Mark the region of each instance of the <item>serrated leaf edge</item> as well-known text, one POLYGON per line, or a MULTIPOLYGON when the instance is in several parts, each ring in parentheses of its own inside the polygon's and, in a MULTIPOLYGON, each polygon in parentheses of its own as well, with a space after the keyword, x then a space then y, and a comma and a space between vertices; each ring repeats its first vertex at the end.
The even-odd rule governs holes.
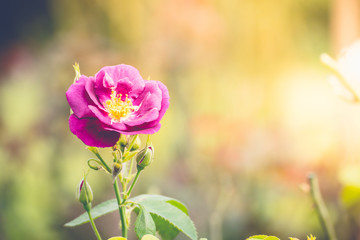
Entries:
MULTIPOLYGON (((142 194, 135 197, 128 199, 129 201, 138 202, 142 201, 143 200, 161 200, 161 201, 169 203, 169 201, 175 201, 179 203, 185 207, 187 209, 186 203, 185 205, 182 201, 181 201, 174 198, 169 197, 161 195, 151 194, 142 194)), ((189 215, 188 212, 185 212, 186 215, 189 215)), ((170 204, 174 206, 174 205, 170 203, 170 204)))
MULTIPOLYGON (((187 218, 188 216, 188 218, 190 221, 192 227, 195 231, 195 235, 197 236, 193 236, 196 238, 194 238, 191 236, 190 236, 181 229, 180 228, 180 227, 176 225, 171 222, 166 218, 164 216, 160 215, 159 214, 152 211, 147 210, 150 212, 150 213, 156 215, 164 220, 173 226, 181 232, 190 238, 190 239, 197 240, 198 233, 196 228, 193 222, 189 216, 184 213, 187 218)), ((183 211, 182 210, 167 202, 163 202, 170 205, 178 209, 183 213, 183 211)))
MULTIPOLYGON (((187 206, 182 202, 176 199, 169 197, 160 195, 146 194, 142 194, 130 199, 127 200, 129 201, 133 201, 136 203, 140 202, 141 200, 154 197, 159 199, 159 201, 163 201, 165 203, 169 204, 174 207, 178 209, 186 215, 189 219, 193 228, 195 229, 195 230, 197 236, 197 231, 193 222, 189 216, 188 212, 184 212, 179 208, 167 201, 173 200, 178 202, 184 206, 187 210, 187 206)), ((85 211, 84 213, 72 220, 64 224, 65 227, 75 227, 89 222, 88 214, 85 211), (71 223, 76 222, 77 219, 83 217, 87 220, 74 225, 71 223)), ((92 210, 94 210, 98 207, 107 202, 108 202, 112 205, 114 205, 112 210, 108 211, 99 215, 94 215, 93 213, 93 218, 96 219, 107 214, 115 211, 118 209, 116 199, 114 198, 115 199, 110 199, 103 202, 95 206, 92 210)), ((179 227, 174 225, 180 232, 183 232, 179 227)), ((167 221, 169 220, 163 219, 167 221)), ((184 233, 184 234, 188 236, 188 235, 184 233)))
POLYGON ((148 214, 149 214, 151 219, 153 222, 155 230, 155 232, 148 233, 146 234, 150 234, 153 235, 156 231, 156 227, 155 222, 152 217, 150 211, 149 213, 141 204, 141 208, 139 205, 138 209, 139 207, 139 212, 137 216, 137 218, 134 224, 134 230, 136 234, 139 239, 143 237, 141 236, 140 238, 138 232, 135 230, 136 228, 139 217, 139 216, 141 213, 145 215, 147 215, 143 212, 148 212, 148 214))

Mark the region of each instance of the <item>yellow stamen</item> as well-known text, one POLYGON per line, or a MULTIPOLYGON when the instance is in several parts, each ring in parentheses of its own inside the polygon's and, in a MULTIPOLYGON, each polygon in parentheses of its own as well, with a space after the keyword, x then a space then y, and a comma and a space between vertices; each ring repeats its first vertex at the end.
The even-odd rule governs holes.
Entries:
POLYGON ((133 106, 132 101, 129 99, 127 94, 125 95, 126 97, 124 101, 120 98, 122 98, 122 94, 116 94, 116 91, 112 90, 111 97, 111 99, 105 101, 104 105, 107 111, 109 116, 111 119, 111 123, 114 122, 120 122, 121 119, 127 116, 131 113, 138 110, 138 106, 133 106))

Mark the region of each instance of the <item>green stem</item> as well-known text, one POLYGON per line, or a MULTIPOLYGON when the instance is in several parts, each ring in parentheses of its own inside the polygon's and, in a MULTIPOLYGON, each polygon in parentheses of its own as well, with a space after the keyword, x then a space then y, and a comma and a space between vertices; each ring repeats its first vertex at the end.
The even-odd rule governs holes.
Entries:
POLYGON ((316 209, 318 214, 321 225, 326 236, 326 239, 333 240, 337 240, 336 234, 327 209, 323 200, 320 192, 318 180, 316 174, 313 173, 309 174, 308 178, 310 185, 311 195, 315 204, 316 209))
POLYGON ((126 217, 125 206, 122 205, 120 208, 121 213, 120 218, 121 216, 122 229, 124 239, 125 238, 127 238, 127 226, 126 217))
POLYGON ((121 198, 120 192, 117 180, 117 178, 115 178, 114 184, 113 184, 117 201, 118 206, 119 210, 120 218, 121 222, 122 232, 124 238, 127 238, 127 225, 125 215, 125 206, 123 206, 124 201, 121 198))
POLYGON ((91 214, 91 210, 90 209, 86 209, 87 212, 89 217, 92 228, 98 240, 102 240, 100 235, 97 229, 94 221, 91 214))
POLYGON ((134 136, 127 149, 128 152, 130 152, 132 147, 134 144, 138 136, 138 134, 134 135, 134 136))
POLYGON ((92 147, 88 146, 87 148, 94 154, 95 154, 98 159, 100 160, 101 164, 105 169, 107 172, 111 174, 112 172, 112 170, 111 169, 103 159, 100 154, 98 148, 94 147, 92 147))
POLYGON ((129 189, 124 197, 124 200, 126 200, 130 195, 132 191, 134 186, 138 179, 142 170, 138 170, 134 179, 129 189))
POLYGON ((102 164, 105 168, 105 170, 111 174, 112 170, 111 169, 103 159, 100 155, 101 154, 95 154, 101 162, 102 164))
POLYGON ((130 173, 127 175, 131 175, 132 173, 133 166, 134 164, 134 158, 135 160, 134 156, 131 160, 128 173, 130 173))

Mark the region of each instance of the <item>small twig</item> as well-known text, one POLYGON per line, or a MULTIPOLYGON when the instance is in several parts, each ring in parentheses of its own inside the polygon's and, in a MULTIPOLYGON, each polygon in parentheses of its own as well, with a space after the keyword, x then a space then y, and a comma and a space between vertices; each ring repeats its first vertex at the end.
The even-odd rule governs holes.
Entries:
POLYGON ((310 186, 311 195, 315 205, 322 228, 326 236, 326 239, 333 240, 337 240, 333 224, 332 223, 327 209, 323 200, 320 192, 319 185, 317 177, 315 173, 309 173, 308 178, 310 186))

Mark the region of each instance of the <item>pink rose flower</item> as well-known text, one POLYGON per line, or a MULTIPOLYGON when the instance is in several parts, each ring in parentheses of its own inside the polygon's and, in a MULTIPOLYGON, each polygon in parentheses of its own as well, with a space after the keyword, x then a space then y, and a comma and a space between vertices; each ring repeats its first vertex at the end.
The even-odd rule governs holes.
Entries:
POLYGON ((94 77, 89 77, 81 75, 77 81, 69 87, 66 93, 67 100, 73 112, 70 116, 69 121, 70 130, 74 134, 88 146, 103 147, 109 147, 115 145, 121 134, 129 135, 140 134, 152 134, 158 131, 161 126, 160 122, 169 105, 169 94, 165 85, 158 81, 148 80, 143 80, 137 69, 128 65, 121 64, 121 65, 103 67, 94 77))

